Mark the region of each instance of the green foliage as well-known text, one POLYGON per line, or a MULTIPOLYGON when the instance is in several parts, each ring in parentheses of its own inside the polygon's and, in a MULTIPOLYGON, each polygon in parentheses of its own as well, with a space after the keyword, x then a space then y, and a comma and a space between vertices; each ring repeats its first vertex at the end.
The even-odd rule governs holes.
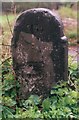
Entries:
POLYGON ((61 17, 66 18, 64 17, 71 18, 77 19, 77 11, 70 9, 72 8, 66 7, 61 7, 59 10, 59 15, 60 13, 61 17), (72 13, 72 11, 73 11, 73 12, 72 13))
POLYGON ((73 38, 77 39, 77 31, 75 30, 70 32, 69 30, 66 34, 67 36, 72 39, 73 38))
POLYGON ((50 110, 49 109, 51 104, 50 103, 50 99, 48 98, 44 100, 42 104, 43 109, 46 111, 50 110))
MULTIPOLYGON (((79 82, 78 75, 78 71, 77 67, 75 63, 72 66, 69 62, 69 80, 67 81, 61 81, 56 85, 53 87, 52 88, 50 95, 46 99, 42 100, 40 96, 35 95, 31 95, 27 100, 19 100, 19 106, 16 100, 17 99, 16 90, 17 90, 19 86, 17 85, 20 85, 16 83, 12 67, 12 63, 11 59, 9 60, 7 60, 2 66, 2 72, 3 76, 1 77, 3 78, 2 85, 2 94, 3 94, 0 98, 2 102, 0 102, 0 111, 4 111, 2 113, 2 117, 3 119, 14 118, 12 119, 16 118, 20 119, 25 118, 34 118, 47 119, 45 120, 56 118, 56 119, 63 118, 73 118, 78 119, 79 117, 78 102, 79 98, 78 96, 79 82)), ((69 58, 69 61, 71 61, 71 58, 69 58)))

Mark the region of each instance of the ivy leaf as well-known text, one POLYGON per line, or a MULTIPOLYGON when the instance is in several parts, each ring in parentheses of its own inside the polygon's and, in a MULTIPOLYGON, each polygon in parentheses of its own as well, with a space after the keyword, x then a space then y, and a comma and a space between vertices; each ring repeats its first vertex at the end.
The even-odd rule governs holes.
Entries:
POLYGON ((50 104, 50 99, 48 98, 44 100, 42 104, 43 109, 47 111, 49 110, 50 106, 51 102, 50 104))
POLYGON ((3 101, 2 101, 4 105, 8 106, 12 107, 10 106, 15 106, 16 105, 16 101, 12 100, 11 98, 7 96, 8 97, 3 96, 3 101))
POLYGON ((78 92, 76 91, 72 91, 71 90, 70 95, 72 98, 77 98, 78 92))
POLYGON ((40 100, 39 96, 35 95, 31 95, 29 98, 29 100, 31 100, 34 105, 38 105, 40 103, 41 99, 40 100))
POLYGON ((3 119, 6 118, 4 119, 10 118, 14 118, 13 112, 14 114, 15 111, 14 110, 8 107, 4 106, 3 107, 2 117, 3 119))

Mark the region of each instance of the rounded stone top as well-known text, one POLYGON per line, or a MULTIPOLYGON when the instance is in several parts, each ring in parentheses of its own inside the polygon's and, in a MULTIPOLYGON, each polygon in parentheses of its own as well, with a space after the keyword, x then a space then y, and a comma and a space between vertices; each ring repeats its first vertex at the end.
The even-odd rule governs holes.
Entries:
POLYGON ((52 41, 58 42, 58 41, 60 42, 61 41, 61 37, 65 36, 64 35, 63 30, 63 24, 59 16, 60 15, 55 14, 57 13, 55 12, 45 8, 33 8, 35 9, 30 9, 23 12, 19 15, 16 21, 14 28, 14 32, 23 32, 33 34, 36 38, 42 40, 40 41, 45 41, 50 42, 50 41, 54 42, 52 41))

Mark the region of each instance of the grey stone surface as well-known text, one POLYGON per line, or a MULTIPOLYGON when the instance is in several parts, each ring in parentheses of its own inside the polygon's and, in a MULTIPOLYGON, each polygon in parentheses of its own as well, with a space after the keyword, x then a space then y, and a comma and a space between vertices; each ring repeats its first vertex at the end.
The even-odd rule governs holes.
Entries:
POLYGON ((67 78, 67 40, 63 32, 63 26, 62 22, 58 16, 54 13, 53 14, 50 10, 42 8, 38 8, 36 9, 31 9, 24 12, 18 17, 16 23, 14 27, 14 32, 12 40, 12 50, 13 66, 16 76, 16 80, 18 80, 20 84, 20 88, 18 92, 21 99, 22 98, 27 99, 29 95, 34 94, 36 94, 40 96, 47 97, 47 94, 48 96, 50 91, 52 87, 52 86, 60 80, 66 80, 67 78))

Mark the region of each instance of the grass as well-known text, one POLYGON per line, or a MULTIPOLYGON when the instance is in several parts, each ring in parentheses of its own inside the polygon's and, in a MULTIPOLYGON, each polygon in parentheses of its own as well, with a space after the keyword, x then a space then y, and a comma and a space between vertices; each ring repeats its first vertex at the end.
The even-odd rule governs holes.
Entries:
POLYGON ((8 14, 2 14, 0 17, 0 22, 2 22, 3 27, 7 22, 7 17, 6 16, 8 15, 9 21, 12 22, 15 20, 15 15, 11 14, 10 14, 6 13, 8 14))
POLYGON ((72 8, 66 7, 61 7, 58 11, 58 12, 62 18, 66 18, 64 17, 69 18, 77 19, 77 11, 70 9, 72 8))
MULTIPOLYGON (((12 14, 8 14, 8 16, 7 16, 4 14, 0 16, 0 21, 2 28, 2 36, 0 38, 0 44, 7 45, 11 45, 11 41, 12 35, 11 30, 12 32, 15 21, 16 16, 12 14), (9 20, 9 21, 8 22, 8 20, 9 20)), ((2 61, 7 58, 11 55, 10 50, 10 46, 3 46, 1 47, 0 45, 0 49, 3 49, 1 50, 2 52, 2 61)))
POLYGON ((0 16, 0 22, 2 26, 2 31, 3 29, 2 34, 3 32, 3 38, 2 43, 5 44, 10 44, 10 41, 12 36, 11 32, 13 29, 13 28, 15 21, 16 16, 12 14, 9 14, 7 15, 4 14, 0 16), (8 22, 8 20, 9 20, 9 21, 8 22))
POLYGON ((66 37, 67 35, 68 41, 68 43, 71 47, 71 45, 75 46, 77 43, 77 26, 69 26, 71 27, 67 26, 65 28, 65 32, 64 30, 66 37), (73 30, 73 28, 74 28, 74 29, 73 30))
POLYGON ((77 37, 77 26, 74 22, 78 21, 77 20, 77 11, 75 10, 70 9, 72 8, 66 7, 61 7, 58 11, 58 12, 62 19, 63 19, 67 18, 68 21, 68 17, 70 19, 71 19, 69 23, 67 24, 69 25, 65 25, 64 30, 65 35, 68 37, 69 45, 76 45, 77 37), (73 20, 74 20, 74 21, 73 22, 73 20))
POLYGON ((70 20, 68 24, 66 26, 65 24, 64 31, 65 34, 68 38, 69 45, 76 45, 77 39, 77 26, 75 22, 77 21, 77 11, 75 10, 70 9, 72 8, 66 7, 61 7, 58 11, 59 15, 61 16, 62 20, 66 18, 67 18, 66 22, 68 19, 70 20))

